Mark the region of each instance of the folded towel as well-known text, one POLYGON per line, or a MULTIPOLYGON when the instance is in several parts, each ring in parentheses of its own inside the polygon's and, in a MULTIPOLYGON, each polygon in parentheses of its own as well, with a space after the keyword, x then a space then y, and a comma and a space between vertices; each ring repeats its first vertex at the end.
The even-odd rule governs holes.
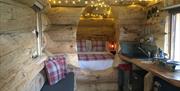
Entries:
POLYGON ((65 56, 63 55, 56 55, 58 56, 51 57, 48 59, 49 60, 45 62, 45 64, 46 72, 49 84, 49 85, 53 85, 60 81, 61 79, 65 78, 65 76, 67 73, 67 68, 65 60, 65 56))

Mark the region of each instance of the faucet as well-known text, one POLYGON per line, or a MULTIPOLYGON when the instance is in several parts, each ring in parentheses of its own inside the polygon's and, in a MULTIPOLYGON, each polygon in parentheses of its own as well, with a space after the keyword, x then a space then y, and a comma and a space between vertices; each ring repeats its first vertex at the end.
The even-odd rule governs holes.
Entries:
POLYGON ((151 52, 149 51, 146 52, 143 48, 139 47, 137 48, 140 50, 149 58, 151 57, 151 52))

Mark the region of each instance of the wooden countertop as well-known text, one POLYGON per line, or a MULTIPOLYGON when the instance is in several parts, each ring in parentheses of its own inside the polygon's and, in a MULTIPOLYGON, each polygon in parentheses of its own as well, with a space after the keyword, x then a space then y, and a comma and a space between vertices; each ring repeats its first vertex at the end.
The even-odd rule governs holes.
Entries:
POLYGON ((134 64, 143 69, 152 73, 152 74, 161 78, 164 80, 165 80, 175 86, 180 87, 180 71, 173 72, 169 71, 164 68, 159 67, 156 65, 152 63, 143 63, 145 62, 140 59, 132 58, 131 58, 121 55, 120 54, 120 58, 124 61, 134 64))

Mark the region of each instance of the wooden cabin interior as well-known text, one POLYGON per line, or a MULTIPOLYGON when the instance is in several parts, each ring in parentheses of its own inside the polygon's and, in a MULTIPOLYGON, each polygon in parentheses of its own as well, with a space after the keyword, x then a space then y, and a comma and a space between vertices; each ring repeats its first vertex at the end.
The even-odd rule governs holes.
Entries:
POLYGON ((180 91, 180 32, 180 0, 0 0, 0 91, 180 91))

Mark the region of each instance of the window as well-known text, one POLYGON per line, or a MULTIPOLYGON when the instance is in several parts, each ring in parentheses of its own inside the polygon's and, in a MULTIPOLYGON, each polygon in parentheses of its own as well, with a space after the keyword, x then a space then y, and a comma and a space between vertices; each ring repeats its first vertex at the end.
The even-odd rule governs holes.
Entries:
POLYGON ((33 32, 35 33, 36 39, 36 47, 34 52, 32 56, 34 58, 38 57, 42 55, 42 27, 41 12, 41 8, 36 5, 36 2, 35 5, 32 6, 32 8, 36 13, 36 27, 34 31, 33 32))
POLYGON ((175 7, 177 8, 172 8, 168 9, 169 13, 169 16, 166 18, 165 31, 166 34, 164 38, 165 38, 164 45, 164 52, 168 54, 168 58, 175 61, 180 61, 180 7, 175 7))
POLYGON ((174 13, 176 14, 172 14, 171 21, 171 59, 178 61, 180 61, 180 13, 174 13))
POLYGON ((170 22, 169 19, 170 21, 170 16, 167 16, 166 19, 165 30, 164 43, 164 52, 168 55, 165 57, 170 58, 170 45, 169 47, 170 43, 170 34, 171 34, 170 30, 169 26, 170 28, 169 24, 170 26, 170 22))

